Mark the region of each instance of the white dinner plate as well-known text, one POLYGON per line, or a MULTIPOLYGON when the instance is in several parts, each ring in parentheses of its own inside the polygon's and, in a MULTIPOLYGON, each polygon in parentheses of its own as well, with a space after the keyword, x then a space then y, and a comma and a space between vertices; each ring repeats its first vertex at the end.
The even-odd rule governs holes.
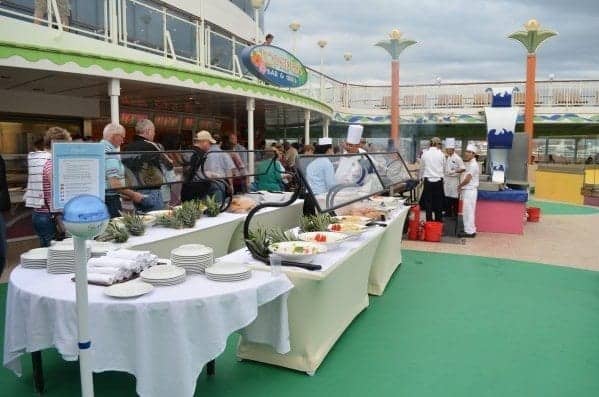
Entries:
POLYGON ((249 269, 247 266, 240 263, 230 262, 220 262, 210 267, 206 268, 206 274, 220 276, 232 276, 236 275, 243 274, 249 271, 249 269))
POLYGON ((104 289, 104 294, 116 298, 129 298, 138 297, 146 294, 152 291, 154 287, 150 284, 139 280, 133 280, 128 282, 123 283, 115 284, 104 289))
POLYGON ((183 276, 185 276, 185 269, 176 266, 170 265, 157 265, 145 270, 141 272, 141 276, 145 279, 154 280, 156 281, 167 280, 183 276))

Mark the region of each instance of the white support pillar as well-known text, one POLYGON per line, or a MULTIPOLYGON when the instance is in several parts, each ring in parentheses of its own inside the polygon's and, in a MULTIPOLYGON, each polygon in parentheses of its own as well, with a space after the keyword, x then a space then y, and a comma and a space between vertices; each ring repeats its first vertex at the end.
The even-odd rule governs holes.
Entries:
POLYGON ((110 35, 109 34, 110 40, 113 44, 118 45, 118 25, 117 0, 109 0, 108 7, 109 23, 108 23, 110 35))
POLYGON ((324 137, 328 137, 329 136, 329 132, 330 118, 326 117, 324 117, 323 122, 323 135, 324 137))
POLYGON ((120 87, 120 79, 110 79, 108 85, 108 94, 110 97, 110 105, 111 123, 119 123, 120 119, 119 107, 120 87))
POLYGON ((305 110, 304 117, 305 122, 304 139, 304 144, 306 145, 310 143, 310 112, 309 110, 305 110))
MULTIPOLYGON (((254 122, 255 100, 254 98, 247 98, 246 101, 247 118, 248 134, 248 150, 253 151, 255 147, 254 122)), ((248 156, 248 173, 253 175, 254 171, 254 153, 250 152, 248 156)))

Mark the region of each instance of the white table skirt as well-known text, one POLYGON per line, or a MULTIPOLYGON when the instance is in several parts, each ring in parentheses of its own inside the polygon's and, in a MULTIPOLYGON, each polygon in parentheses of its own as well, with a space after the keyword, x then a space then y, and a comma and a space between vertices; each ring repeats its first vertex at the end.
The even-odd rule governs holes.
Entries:
POLYGON ((391 218, 379 244, 373 260, 369 278, 369 283, 368 292, 372 295, 382 295, 391 277, 402 261, 401 248, 401 244, 403 236, 403 228, 407 213, 409 212, 410 207, 406 206, 402 206, 391 213, 391 218))
MULTIPOLYGON (((269 273, 254 271, 252 279, 234 283, 216 283, 198 275, 188 277, 185 283, 175 286, 155 288, 150 294, 131 300, 114 299, 102 294, 103 287, 89 286, 89 313, 92 348, 92 363, 95 372, 114 370, 132 373, 137 379, 136 392, 142 396, 190 396, 194 394, 197 379, 204 365, 224 351, 229 334, 246 327, 241 333, 244 337, 256 342, 268 344, 281 354, 289 351, 289 331, 287 319, 287 293, 293 287, 287 276, 273 277, 269 273)), ((7 298, 4 349, 4 365, 19 375, 21 371, 20 356, 25 353, 55 347, 65 360, 75 360, 78 354, 75 297, 75 284, 71 280, 72 275, 52 275, 43 270, 24 269, 18 266, 11 274, 7 298)))
MULTIPOLYGON (((294 267, 283 267, 283 271, 293 282, 294 288, 289 295, 289 317, 291 345, 291 351, 284 355, 278 353, 269 346, 242 337, 238 349, 238 357, 285 367, 313 374, 318 368, 334 344, 353 320, 369 303, 368 290, 370 278, 381 279, 386 283, 398 263, 394 259, 400 255, 400 244, 394 245, 390 242, 401 238, 401 232, 397 225, 401 223, 407 209, 402 207, 393 212, 387 227, 373 226, 366 232, 342 244, 336 249, 315 257, 313 263, 323 266, 321 271, 309 271, 294 267), (380 265, 373 269, 375 258, 380 257, 378 249, 385 238, 385 255, 393 256, 376 262, 380 265)), ((242 249, 228 255, 224 258, 247 263, 257 270, 268 271, 269 267, 253 260, 247 249, 242 249)))

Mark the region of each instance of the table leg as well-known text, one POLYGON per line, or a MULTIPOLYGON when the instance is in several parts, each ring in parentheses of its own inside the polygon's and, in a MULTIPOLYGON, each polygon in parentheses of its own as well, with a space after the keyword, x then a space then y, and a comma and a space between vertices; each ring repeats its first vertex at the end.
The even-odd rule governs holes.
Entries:
POLYGON ((207 375, 211 376, 215 376, 216 364, 215 360, 211 360, 211 361, 207 363, 207 375))
POLYGON ((40 394, 43 394, 45 389, 43 372, 42 357, 42 351, 36 351, 31 353, 34 384, 35 391, 40 394))

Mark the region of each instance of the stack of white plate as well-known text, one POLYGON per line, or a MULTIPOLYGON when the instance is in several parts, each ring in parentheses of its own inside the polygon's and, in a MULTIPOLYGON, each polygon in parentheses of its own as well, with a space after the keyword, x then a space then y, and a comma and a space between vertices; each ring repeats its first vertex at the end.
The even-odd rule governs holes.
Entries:
POLYGON ((219 262, 205 269, 206 276, 209 280, 221 282, 230 282, 248 280, 251 276, 251 270, 246 266, 240 263, 226 262, 219 262))
POLYGON ((140 275, 141 281, 157 286, 166 286, 179 284, 185 281, 186 274, 186 270, 180 267, 169 265, 156 265, 141 272, 140 275))
POLYGON ((48 252, 48 248, 36 248, 21 254, 21 265, 25 268, 33 269, 37 269, 46 268, 47 264, 48 252))
POLYGON ((199 244, 189 244, 187 245, 183 245, 171 251, 171 261, 173 265, 183 268, 189 273, 199 273, 203 274, 206 268, 210 266, 214 263, 214 253, 212 248, 199 244))
MULTIPOLYGON (((72 243, 58 243, 49 247, 48 249, 47 272, 54 274, 60 274, 75 273, 75 251, 72 243)), ((88 247, 86 261, 90 256, 90 251, 88 247)))

